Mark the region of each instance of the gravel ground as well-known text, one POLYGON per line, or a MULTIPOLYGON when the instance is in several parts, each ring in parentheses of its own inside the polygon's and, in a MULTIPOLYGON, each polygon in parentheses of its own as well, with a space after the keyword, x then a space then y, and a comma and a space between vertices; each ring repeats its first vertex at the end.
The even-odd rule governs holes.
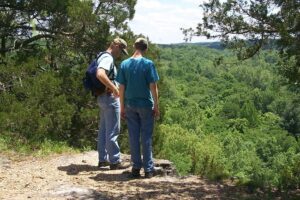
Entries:
MULTIPOLYGON (((158 200, 171 199, 255 199, 265 199, 264 194, 259 192, 248 194, 245 188, 237 187, 230 183, 212 182, 207 181, 196 176, 182 177, 163 175, 156 176, 150 179, 128 179, 130 168, 123 170, 109 170, 109 168, 97 169, 97 151, 86 152, 86 153, 67 155, 54 155, 44 158, 24 157, 20 160, 13 160, 0 154, 0 199, 10 200, 35 199, 39 200, 44 199, 66 199, 70 200, 77 199, 97 199, 101 200, 112 199, 124 200, 133 199, 154 199, 158 200)), ((129 155, 122 155, 123 160, 129 163, 129 155)), ((295 199, 300 198, 299 193, 296 193, 295 199)), ((281 199, 281 197, 273 197, 276 199, 281 199)))

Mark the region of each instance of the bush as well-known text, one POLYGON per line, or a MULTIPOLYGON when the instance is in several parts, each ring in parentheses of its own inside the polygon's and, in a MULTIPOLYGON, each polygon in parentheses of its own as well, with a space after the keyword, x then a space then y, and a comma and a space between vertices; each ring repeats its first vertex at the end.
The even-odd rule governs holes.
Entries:
POLYGON ((160 125, 159 128, 159 132, 155 134, 159 135, 159 140, 158 144, 161 146, 156 146, 153 148, 158 149, 159 153, 159 157, 162 157, 171 160, 175 165, 177 169, 178 173, 183 175, 191 172, 193 162, 191 154, 195 145, 197 141, 196 134, 190 133, 184 129, 177 125, 172 126, 164 125, 160 125))

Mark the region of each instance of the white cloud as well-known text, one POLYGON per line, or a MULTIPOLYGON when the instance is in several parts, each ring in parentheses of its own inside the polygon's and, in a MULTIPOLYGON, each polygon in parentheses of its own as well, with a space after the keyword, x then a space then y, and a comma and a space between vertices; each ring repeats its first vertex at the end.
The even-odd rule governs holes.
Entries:
POLYGON ((161 7, 162 6, 161 2, 154 0, 145 1, 143 0, 138 0, 138 2, 137 6, 141 7, 139 8, 150 9, 156 9, 161 7))
MULTIPOLYGON (((136 12, 133 20, 129 22, 129 25, 133 31, 137 34, 142 34, 149 37, 150 40, 155 43, 174 43, 183 42, 184 36, 179 28, 185 28, 194 27, 201 21, 202 17, 202 9, 198 7, 204 0, 159 0, 138 0, 135 8, 136 12)), ((203 41, 203 38, 194 38, 193 41, 203 41)))

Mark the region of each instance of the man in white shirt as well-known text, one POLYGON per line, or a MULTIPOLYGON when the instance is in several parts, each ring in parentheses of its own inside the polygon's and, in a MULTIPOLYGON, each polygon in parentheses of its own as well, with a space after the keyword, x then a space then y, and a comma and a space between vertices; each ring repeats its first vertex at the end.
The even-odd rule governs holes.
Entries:
POLYGON ((97 96, 97 101, 101 111, 100 114, 100 119, 98 137, 98 141, 97 145, 98 153, 99 158, 98 167, 104 167, 109 165, 111 170, 127 168, 121 161, 120 154, 120 149, 117 141, 120 131, 120 108, 119 91, 117 83, 115 81, 117 71, 114 62, 114 58, 118 57, 123 53, 128 55, 126 48, 128 47, 126 41, 120 38, 115 38, 111 43, 107 50, 98 58, 97 77, 106 87, 106 89, 104 93, 97 96))

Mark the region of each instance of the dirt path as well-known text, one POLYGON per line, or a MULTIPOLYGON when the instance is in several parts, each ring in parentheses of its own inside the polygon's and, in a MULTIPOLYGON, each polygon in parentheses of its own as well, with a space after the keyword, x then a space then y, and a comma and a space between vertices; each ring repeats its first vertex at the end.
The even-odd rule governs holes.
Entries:
MULTIPOLYGON (((235 187, 228 184, 214 183, 210 183, 195 176, 182 178, 173 176, 156 176, 150 179, 136 179, 132 180, 127 178, 130 169, 112 171, 107 168, 99 169, 96 167, 97 163, 97 152, 93 151, 80 154, 52 156, 45 158, 36 158, 28 157, 21 161, 13 161, 0 155, 0 199, 10 200, 35 199, 39 200, 44 199, 97 199, 101 200, 112 199, 124 200, 131 199, 154 199, 158 200, 163 199, 260 199, 259 194, 248 194, 235 187)), ((124 161, 129 162, 129 155, 122 155, 124 161)))

